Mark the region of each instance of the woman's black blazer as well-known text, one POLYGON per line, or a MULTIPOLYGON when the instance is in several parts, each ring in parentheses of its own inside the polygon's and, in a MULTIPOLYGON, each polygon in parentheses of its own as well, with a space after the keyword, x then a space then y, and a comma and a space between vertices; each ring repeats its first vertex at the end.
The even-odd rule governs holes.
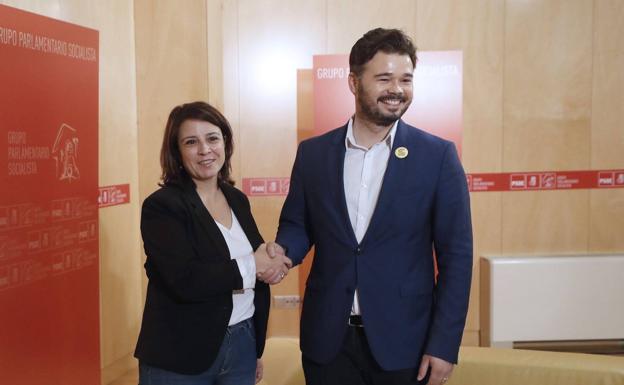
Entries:
MULTIPOLYGON (((165 186, 150 195, 143 203, 141 219, 141 232, 147 257, 145 267, 149 281, 143 318, 135 355, 141 362, 167 370, 185 374, 197 374, 208 370, 216 358, 225 334, 233 307, 232 290, 242 289, 243 281, 235 261, 231 260, 227 245, 216 223, 200 200, 193 183, 189 182, 182 186, 165 186)), ((220 183, 220 187, 252 246, 255 251, 263 241, 252 215, 248 199, 242 192, 228 184, 220 183)), ((270 300, 270 291, 268 285, 256 280, 254 301, 255 307, 254 322, 255 326, 257 357, 261 356, 264 348, 270 300)))

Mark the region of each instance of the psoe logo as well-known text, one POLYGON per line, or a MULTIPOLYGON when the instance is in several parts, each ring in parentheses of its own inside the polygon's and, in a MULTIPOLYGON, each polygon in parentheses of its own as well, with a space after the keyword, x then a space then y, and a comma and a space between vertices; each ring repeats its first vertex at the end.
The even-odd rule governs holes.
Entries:
POLYGON ((80 179, 80 173, 77 162, 78 156, 78 148, 79 140, 76 129, 64 123, 63 123, 59 129, 57 136, 52 149, 52 156, 55 160, 56 164, 56 175, 58 180, 71 182, 80 179))
POLYGON ((260 180, 254 179, 256 180, 251 180, 250 187, 250 191, 251 195, 261 195, 266 194, 267 190, 266 181, 264 180, 260 180))
POLYGON ((604 186, 613 186, 614 184, 614 173, 612 172, 599 172, 598 175, 598 185, 599 187, 604 186))
POLYGON ((532 189, 536 189, 540 188, 540 181, 539 179, 540 175, 538 174, 530 174, 528 175, 527 176, 527 184, 528 188, 532 189))
POLYGON ((510 179, 510 189, 514 190, 521 189, 526 189, 527 186, 526 181, 526 175, 524 174, 511 174, 510 179))
POLYGON ((553 188, 555 187, 556 175, 555 173, 546 173, 541 175, 541 187, 544 188, 553 188))

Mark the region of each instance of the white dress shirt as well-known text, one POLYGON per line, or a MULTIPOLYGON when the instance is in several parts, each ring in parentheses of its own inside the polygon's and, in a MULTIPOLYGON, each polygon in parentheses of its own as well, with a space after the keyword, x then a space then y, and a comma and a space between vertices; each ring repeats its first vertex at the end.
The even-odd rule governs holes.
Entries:
MULTIPOLYGON (((398 119, 394 124, 386 137, 368 149, 357 144, 353 131, 353 118, 348 124, 345 142, 346 150, 344 162, 344 188, 349 218, 358 243, 362 241, 370 223, 378 199, 396 131, 398 119)), ((352 310, 351 314, 360 314, 358 292, 356 288, 352 310)))
POLYGON ((215 220, 227 244, 231 258, 235 260, 238 266, 241 275, 243 279, 243 290, 237 290, 233 292, 233 310, 228 325, 230 326, 252 317, 255 311, 254 302, 254 291, 256 279, 256 269, 253 254, 253 249, 248 239, 236 217, 231 209, 232 224, 230 229, 215 220))

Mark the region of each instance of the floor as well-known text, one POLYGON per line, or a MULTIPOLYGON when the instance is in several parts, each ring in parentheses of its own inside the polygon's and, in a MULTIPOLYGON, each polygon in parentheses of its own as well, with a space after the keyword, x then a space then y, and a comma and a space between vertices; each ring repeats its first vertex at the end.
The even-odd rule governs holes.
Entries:
MULTIPOLYGON (((107 385, 137 385, 138 383, 138 368, 129 371, 119 378, 107 385)), ((615 356, 620 356, 624 357, 624 354, 615 354, 615 356)))

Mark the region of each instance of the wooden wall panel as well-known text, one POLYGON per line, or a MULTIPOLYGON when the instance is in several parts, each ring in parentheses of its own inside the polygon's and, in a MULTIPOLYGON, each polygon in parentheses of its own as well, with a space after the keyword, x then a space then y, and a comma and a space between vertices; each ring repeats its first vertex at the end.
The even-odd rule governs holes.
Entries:
MULTIPOLYGON (((312 69, 303 69, 297 71, 297 141, 300 142, 316 135, 315 131, 314 106, 314 74, 312 69)), ((314 253, 313 249, 308 252, 303 263, 295 268, 292 273, 297 275, 298 283, 297 288, 297 292, 300 296, 304 293, 311 267, 314 253)))
POLYGON ((588 248, 591 253, 624 253, 624 240, 622 236, 622 229, 624 229, 624 189, 612 189, 614 190, 592 191, 590 197, 590 225, 589 244, 588 248))
POLYGON ((460 2, 448 0, 434 2, 418 1, 416 42, 420 50, 463 50, 464 99, 463 108, 463 165, 471 172, 497 172, 501 171, 502 157, 501 145, 502 133, 503 67, 504 13, 504 3, 497 0, 481 0, 469 2, 460 2))
MULTIPOLYGON (((463 50, 463 129, 462 162, 467 172, 500 172, 502 163, 502 132, 504 3, 499 1, 483 0, 468 2, 458 2, 450 0, 432 2, 423 0, 417 2, 416 42, 420 50, 463 50)), ((473 281, 471 292, 471 300, 463 344, 478 345, 479 317, 479 257, 486 254, 500 253, 501 193, 472 194, 474 246, 473 281)))
MULTIPOLYGON (((222 76, 217 72, 209 71, 209 84, 213 84, 218 82, 222 82, 223 92, 222 98, 223 102, 223 110, 224 114, 230 123, 233 131, 234 141, 234 152, 231 161, 233 179, 237 182, 237 186, 241 186, 241 153, 239 145, 241 143, 240 114, 239 108, 240 104, 239 60, 238 31, 238 1, 225 1, 221 3, 220 12, 210 13, 208 16, 208 23, 212 25, 217 24, 221 26, 222 35, 223 39, 221 48, 222 76)), ((209 39, 208 52, 219 51, 214 46, 214 40, 209 39)), ((214 10, 214 5, 210 5, 209 12, 214 10)), ((215 26, 211 26, 209 30, 212 31, 215 26)), ((210 0, 211 3, 220 0, 210 0)), ((214 59, 210 59, 212 64, 214 59)))
MULTIPOLYGON (((180 7, 178 2, 171 0, 163 0, 155 2, 147 0, 134 0, 136 56, 138 135, 139 152, 138 161, 140 173, 139 178, 139 199, 141 203, 150 194, 157 189, 161 174, 160 159, 160 151, 165 126, 169 113, 175 105, 198 100, 208 101, 208 87, 206 7, 206 0, 194 0, 186 2, 184 7, 180 7)), ((143 298, 148 279, 142 270, 143 298)))
POLYGON ((223 85, 223 46, 225 37, 223 27, 223 11, 224 7, 223 0, 206 0, 207 53, 208 89, 208 102, 223 113, 224 111, 224 102, 223 98, 224 94, 223 85))
MULTIPOLYGON (((240 175, 244 177, 278 177, 289 176, 294 158, 297 140, 297 91, 296 86, 297 68, 312 68, 312 54, 323 53, 325 49, 325 3, 316 1, 294 2, 283 0, 261 1, 237 1, 237 20, 232 21, 238 28, 238 101, 238 129, 240 136, 237 144, 240 160, 240 175)), ((279 215, 284 197, 251 198, 252 208, 262 234, 267 241, 275 238, 279 215)), ((273 307, 269 324, 269 335, 298 335, 299 309, 280 309, 273 307)), ((289 294, 298 294, 298 276, 293 270, 282 284, 272 287, 272 295, 289 294)))
POLYGON ((399 28, 415 39, 416 25, 416 2, 412 0, 390 0, 386 1, 370 0, 346 0, 336 1, 328 0, 326 21, 327 35, 327 54, 348 54, 354 44, 365 32, 376 27, 399 28))
POLYGON ((585 190, 572 191, 510 192, 503 194, 502 242, 502 254, 519 254, 528 255, 537 254, 582 253, 587 252, 589 214, 588 209, 588 202, 589 192, 585 190))
MULTIPOLYGON (((587 169, 590 164, 591 75, 592 33, 592 3, 584 0, 572 1, 549 0, 542 2, 510 1, 506 2, 505 37, 503 165, 503 171, 572 170, 587 169)), ((503 195, 503 253, 525 253, 586 251, 588 234, 588 191, 571 191, 569 192, 507 193, 503 195)))
POLYGON ((324 33, 322 20, 324 8, 321 3, 313 1, 297 4, 284 0, 273 0, 264 2, 239 1, 238 39, 239 43, 240 129, 245 135, 240 139, 239 147, 243 160, 241 172, 247 176, 288 176, 294 159, 296 139, 296 77, 298 68, 310 68, 312 64, 312 55, 323 50, 324 33))
POLYGON ((542 2, 518 0, 511 0, 506 2, 505 37, 504 103, 504 171, 572 170, 586 169, 589 165, 592 64, 592 2, 584 0, 551 0, 542 2))
POLYGON ((183 7, 177 1, 171 0, 154 1, 136 0, 134 4, 136 44, 136 59, 139 141, 140 194, 141 200, 157 189, 161 174, 159 155, 165 124, 169 113, 174 106, 196 100, 208 100, 206 0, 186 1, 183 7))
POLYGON ((624 26, 624 3, 620 0, 596 0, 594 8, 593 59, 593 90, 591 132, 591 166, 598 169, 605 168, 622 168, 624 164, 624 26))
MULTIPOLYGON (((172 0, 151 1, 147 0, 134 0, 136 53, 137 101, 139 157, 138 157, 140 190, 138 199, 142 202, 146 197, 158 188, 161 172, 159 157, 165 125, 169 113, 174 106, 184 103, 198 100, 209 101, 208 76, 208 54, 207 5, 206 0, 193 0, 185 1, 182 7, 179 2, 172 0)), ((144 270, 141 268, 142 289, 141 298, 144 298, 147 281, 144 270)), ((136 344, 136 334, 132 338, 136 344)))
POLYGON ((130 205, 119 206, 100 210, 101 338, 102 366, 102 382, 106 383, 129 369, 136 362, 130 355, 134 351, 135 339, 139 329, 142 303, 140 274, 142 270, 139 228, 139 170, 136 160, 138 155, 137 134, 135 57, 134 52, 134 25, 132 4, 122 0, 110 2, 91 2, 85 11, 92 17, 96 15, 102 16, 100 34, 100 169, 100 185, 130 183, 130 205))
POLYGON ((297 138, 299 142, 306 139, 314 136, 314 112, 313 87, 314 75, 312 69, 301 69, 297 71, 297 138))
POLYGON ((465 334, 463 344, 471 346, 478 346, 480 325, 480 303, 479 290, 480 280, 479 261, 480 257, 487 255, 498 254, 502 252, 501 234, 502 212, 501 206, 502 202, 502 193, 491 192, 493 193, 475 193, 471 194, 471 205, 472 215, 474 252, 473 257, 473 270, 470 300, 465 334), (467 334, 472 334, 471 338, 467 339, 467 334))
MULTIPOLYGON (((593 85, 591 145, 592 145, 591 166, 596 169, 624 168, 624 41, 622 37, 624 33, 624 2, 617 0, 596 0, 594 4, 593 65, 593 85)), ((589 249, 593 252, 622 252, 624 248, 624 240, 619 229, 624 229, 624 189, 604 191, 592 191, 590 195, 590 234, 589 249)))

